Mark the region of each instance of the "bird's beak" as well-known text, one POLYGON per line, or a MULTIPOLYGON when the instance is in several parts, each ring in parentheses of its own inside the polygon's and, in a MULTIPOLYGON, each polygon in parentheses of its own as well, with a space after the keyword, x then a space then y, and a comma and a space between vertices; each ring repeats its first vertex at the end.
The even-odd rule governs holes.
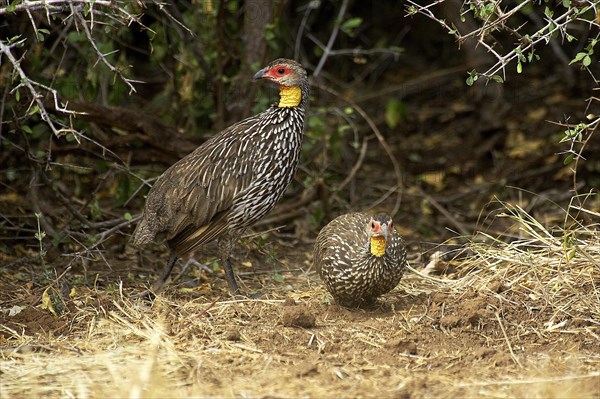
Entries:
POLYGON ((255 73, 254 77, 253 75, 253 80, 256 80, 265 78, 265 72, 266 68, 264 68, 255 73))
POLYGON ((383 237, 386 241, 388 238, 388 227, 386 223, 380 225, 378 230, 376 231, 374 231, 373 236, 376 237, 383 237))

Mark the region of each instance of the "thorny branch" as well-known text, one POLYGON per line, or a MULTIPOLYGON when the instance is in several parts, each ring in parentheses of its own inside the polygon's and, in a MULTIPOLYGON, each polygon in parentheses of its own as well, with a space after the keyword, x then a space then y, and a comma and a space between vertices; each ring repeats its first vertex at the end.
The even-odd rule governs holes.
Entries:
POLYGON ((80 23, 84 30, 87 38, 91 46, 93 47, 99 58, 104 64, 128 86, 130 90, 129 93, 130 94, 137 91, 136 90, 132 83, 142 83, 142 81, 137 80, 133 80, 125 77, 122 71, 118 68, 114 66, 107 60, 106 55, 110 54, 103 54, 98 48, 92 36, 90 29, 87 24, 87 22, 81 14, 81 13, 74 11, 74 14, 80 23))
MULTIPOLYGON (((503 79, 507 77, 505 67, 512 62, 523 57, 523 53, 534 49, 537 44, 549 44, 553 39, 554 33, 560 33, 563 39, 570 40, 567 31, 568 25, 576 21, 600 27, 598 20, 588 20, 582 17, 586 12, 594 10, 594 15, 599 12, 597 2, 587 0, 578 8, 571 6, 558 16, 554 17, 549 13, 545 15, 546 25, 529 34, 520 33, 524 25, 514 28, 509 25, 512 18, 526 7, 533 4, 533 0, 525 0, 506 12, 501 7, 501 1, 496 3, 492 12, 483 20, 480 28, 463 35, 454 27, 449 25, 444 19, 437 17, 433 10, 434 6, 444 3, 445 0, 439 0, 424 6, 413 0, 408 0, 407 12, 410 16, 418 13, 438 23, 450 33, 454 35, 459 43, 463 43, 471 37, 477 36, 479 44, 484 47, 495 56, 497 62, 480 75, 490 79, 502 70, 503 79), (517 37, 520 44, 505 54, 502 54, 494 49, 494 45, 487 42, 493 31, 504 30, 517 37)), ((475 5, 470 1, 466 1, 465 8, 470 5, 476 8, 480 5, 475 5)))
POLYGON ((76 113, 61 106, 58 97, 57 91, 45 85, 29 79, 21 67, 20 62, 12 53, 11 49, 21 45, 25 42, 25 38, 12 44, 5 44, 0 38, 0 53, 4 54, 9 60, 20 79, 20 83, 9 92, 13 94, 22 87, 26 87, 32 96, 42 118, 48 125, 57 137, 74 131, 71 128, 57 127, 57 122, 52 120, 43 103, 43 97, 34 86, 39 87, 51 93, 54 101, 55 109, 63 113, 74 114, 76 113))
MULTIPOLYGON (((117 10, 120 16, 116 19, 118 23, 128 24, 136 20, 139 24, 139 19, 131 14, 116 1, 92 0, 46 0, 42 1, 24 1, 18 4, 11 4, 0 8, 0 15, 11 14, 26 11, 37 34, 37 28, 31 12, 44 10, 49 24, 53 23, 49 15, 61 12, 70 11, 70 15, 66 18, 74 17, 78 23, 77 27, 82 27, 89 42, 102 62, 129 87, 131 93, 136 91, 132 83, 140 83, 140 81, 127 78, 120 69, 111 64, 103 53, 99 49, 93 37, 92 31, 94 24, 94 15, 96 14, 108 17, 115 21, 114 15, 109 15, 101 11, 101 7, 117 10), (90 21, 86 20, 83 15, 84 7, 89 7, 90 21)), ((51 117, 44 104, 44 96, 40 90, 50 93, 54 103, 54 110, 69 115, 74 115, 78 113, 68 109, 66 105, 61 105, 58 93, 55 89, 29 78, 21 67, 20 62, 12 52, 12 48, 24 46, 26 40, 22 39, 13 43, 0 38, 0 53, 6 56, 19 78, 20 83, 9 92, 14 95, 21 87, 25 87, 32 95, 33 101, 29 108, 30 113, 39 112, 42 119, 48 125, 55 136, 59 137, 68 133, 72 133, 78 138, 76 130, 51 117), (31 108, 34 104, 37 109, 31 108)))

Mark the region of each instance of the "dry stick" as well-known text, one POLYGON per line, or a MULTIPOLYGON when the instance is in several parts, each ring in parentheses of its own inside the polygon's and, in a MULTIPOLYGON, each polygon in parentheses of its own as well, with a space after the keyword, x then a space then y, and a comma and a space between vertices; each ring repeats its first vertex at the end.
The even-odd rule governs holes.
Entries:
POLYGON ((38 106, 41 117, 48 125, 54 134, 58 137, 73 130, 64 128, 58 129, 50 117, 43 103, 42 98, 43 96, 33 87, 36 85, 53 93, 56 109, 61 112, 73 114, 75 113, 59 106, 58 103, 58 96, 56 90, 29 79, 21 67, 20 62, 12 55, 11 48, 22 44, 27 40, 23 39, 10 45, 5 45, 1 39, 0 42, 0 52, 4 53, 21 79, 21 83, 11 90, 10 94, 19 89, 19 87, 24 86, 28 89, 38 106))
POLYGON ((391 214, 394 215, 399 211, 400 207, 403 190, 402 189, 402 175, 399 163, 381 132, 373 121, 365 111, 354 101, 343 96, 335 90, 319 83, 313 83, 314 86, 327 92, 344 101, 357 111, 367 123, 383 148, 392 163, 397 182, 398 189, 396 191, 397 196, 395 205, 391 214))
POLYGON ((6 14, 10 14, 22 11, 26 11, 42 9, 46 10, 47 12, 51 10, 61 11, 69 5, 74 4, 85 5, 83 4, 92 4, 104 6, 110 8, 115 8, 117 3, 113 0, 95 0, 92 2, 89 0, 42 0, 40 1, 24 1, 21 3, 16 5, 12 5, 12 10, 8 10, 9 6, 4 7, 0 7, 0 15, 6 14))
POLYGON ((367 139, 363 138, 361 149, 357 160, 351 170, 349 174, 343 182, 338 185, 335 191, 341 191, 348 184, 353 180, 356 174, 362 165, 364 161, 366 154, 368 146, 367 139))
POLYGON ((432 197, 424 191, 422 189, 418 188, 419 193, 424 197, 451 223, 457 228, 461 235, 466 236, 470 236, 470 232, 466 229, 462 223, 461 223, 455 218, 440 204, 432 197))
POLYGON ((498 312, 496 312, 495 315, 498 322, 500 326, 505 339, 511 355, 513 359, 513 360, 519 367, 523 368, 519 360, 516 356, 513 350, 510 342, 505 329, 501 320, 498 312))
POLYGON ((301 38, 303 33, 309 16, 313 8, 311 5, 312 1, 311 3, 310 1, 306 7, 306 10, 301 21, 299 28, 296 35, 294 53, 294 57, 297 61, 298 60, 300 55, 300 48, 301 38))
POLYGON ((130 88, 129 94, 136 92, 136 90, 132 83, 143 83, 142 81, 130 79, 126 78, 121 71, 121 70, 114 66, 107 60, 105 56, 98 48, 93 38, 90 30, 84 17, 78 12, 74 13, 80 22, 84 29, 87 38, 89 42, 92 46, 96 52, 100 60, 114 73, 130 88))
POLYGON ((168 11, 167 11, 166 7, 164 3, 156 0, 152 0, 153 4, 159 7, 160 10, 170 19, 178 25, 189 33, 191 37, 195 38, 196 34, 182 22, 180 21, 168 11))
POLYGON ((341 23, 346 11, 348 4, 348 0, 344 0, 341 6, 336 19, 335 18, 333 29, 327 44, 325 48, 322 48, 324 52, 317 66, 314 71, 313 76, 316 77, 319 75, 325 63, 331 52, 334 43, 340 28, 341 23))

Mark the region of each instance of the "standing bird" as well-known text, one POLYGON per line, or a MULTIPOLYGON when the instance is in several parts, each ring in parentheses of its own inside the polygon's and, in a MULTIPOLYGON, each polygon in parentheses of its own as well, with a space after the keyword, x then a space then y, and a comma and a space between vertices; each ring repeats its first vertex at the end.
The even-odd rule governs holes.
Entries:
POLYGON ((373 217, 362 213, 349 213, 335 218, 321 230, 315 242, 313 263, 328 291, 340 305, 347 307, 371 306, 379 296, 392 290, 399 282, 406 266, 407 251, 401 236, 394 231, 392 219, 387 214, 381 213, 373 217))
POLYGON ((194 151, 174 164, 161 175, 149 192, 142 218, 131 238, 131 244, 137 247, 156 240, 165 240, 171 254, 165 270, 155 285, 155 290, 159 290, 168 278, 177 259, 189 253, 205 243, 218 239, 218 249, 230 291, 234 294, 240 294, 232 267, 230 257, 232 249, 244 230, 267 214, 283 195, 297 168, 305 126, 305 113, 309 98, 309 84, 306 71, 297 61, 286 59, 277 59, 255 74, 253 80, 262 79, 273 82, 279 87, 280 100, 261 113, 243 120, 227 128, 204 143, 194 151))

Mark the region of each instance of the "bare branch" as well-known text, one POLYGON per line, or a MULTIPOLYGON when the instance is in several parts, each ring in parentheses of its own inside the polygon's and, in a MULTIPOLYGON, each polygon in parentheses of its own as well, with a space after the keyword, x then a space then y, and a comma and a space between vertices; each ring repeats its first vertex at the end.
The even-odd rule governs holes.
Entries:
POLYGON ((55 121, 53 121, 46 109, 43 102, 43 95, 38 92, 34 86, 37 86, 50 92, 53 97, 56 109, 61 112, 66 113, 73 114, 75 113, 63 107, 59 104, 57 91, 47 86, 32 80, 26 75, 20 65, 20 61, 16 59, 12 53, 11 48, 22 45, 25 41, 25 39, 20 40, 12 44, 5 44, 0 38, 0 53, 4 54, 12 64, 13 68, 19 76, 21 83, 11 90, 11 95, 21 87, 25 86, 33 97, 33 101, 37 106, 42 119, 46 122, 56 136, 59 137, 70 132, 74 132, 73 128, 58 127, 55 121))
POLYGON ((341 6, 336 19, 334 23, 333 29, 326 47, 324 48, 324 52, 320 59, 318 64, 314 71, 313 76, 316 78, 320 73, 325 63, 331 52, 334 43, 337 37, 340 27, 342 21, 346 11, 348 4, 348 0, 344 0, 341 6))
POLYGON ((98 48, 92 36, 90 29, 87 24, 87 22, 81 14, 81 13, 74 11, 76 17, 80 23, 84 30, 87 38, 89 42, 96 52, 100 60, 114 73, 130 88, 129 95, 136 91, 135 86, 134 88, 133 83, 144 83, 141 81, 135 80, 125 77, 121 70, 113 65, 107 60, 106 55, 101 52, 98 48))

